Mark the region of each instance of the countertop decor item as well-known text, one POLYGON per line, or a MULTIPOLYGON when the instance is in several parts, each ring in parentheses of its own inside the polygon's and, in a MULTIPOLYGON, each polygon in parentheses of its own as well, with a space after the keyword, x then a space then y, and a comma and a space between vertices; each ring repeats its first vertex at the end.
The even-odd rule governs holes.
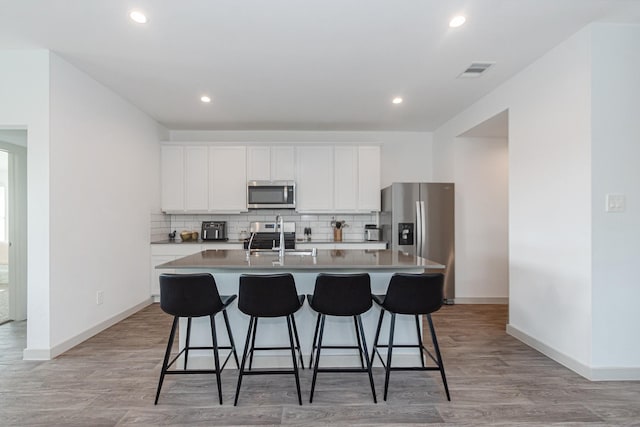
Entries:
POLYGON ((334 241, 338 242, 342 241, 342 232, 343 228, 347 227, 346 221, 343 220, 339 221, 335 220, 335 217, 333 217, 331 223, 333 230, 334 237, 334 241))

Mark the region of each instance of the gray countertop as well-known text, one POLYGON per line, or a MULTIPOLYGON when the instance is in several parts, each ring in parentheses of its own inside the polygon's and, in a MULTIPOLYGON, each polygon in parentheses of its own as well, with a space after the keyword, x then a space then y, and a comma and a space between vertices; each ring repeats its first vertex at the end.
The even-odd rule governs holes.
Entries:
POLYGON ((390 270, 396 271, 422 269, 442 269, 446 266, 435 262, 398 251, 384 250, 317 250, 317 256, 286 254, 282 262, 276 253, 266 252, 253 253, 248 259, 245 250, 229 250, 219 249, 203 251, 159 265, 157 269, 210 269, 235 271, 268 270, 390 270))
MULTIPOLYGON (((313 240, 296 239, 296 244, 320 244, 318 245, 327 244, 375 244, 386 243, 382 241, 369 241, 362 239, 352 239, 340 241, 335 241, 327 239, 311 239, 313 240)), ((151 244, 204 244, 208 243, 223 244, 234 244, 243 243, 243 240, 211 240, 183 241, 177 237, 175 240, 171 240, 167 239, 151 242, 151 244)))

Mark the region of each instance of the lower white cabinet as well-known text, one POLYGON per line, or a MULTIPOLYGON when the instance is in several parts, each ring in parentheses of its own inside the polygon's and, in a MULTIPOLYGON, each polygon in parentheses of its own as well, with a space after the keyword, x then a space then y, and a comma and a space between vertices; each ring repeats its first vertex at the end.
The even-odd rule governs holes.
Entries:
POLYGON ((190 244, 190 243, 179 244, 173 243, 169 243, 165 244, 151 244, 151 274, 150 293, 156 303, 158 302, 160 297, 159 276, 163 273, 175 273, 175 271, 170 269, 156 269, 155 267, 161 264, 172 261, 179 258, 200 252, 202 250, 202 246, 197 243, 190 244))

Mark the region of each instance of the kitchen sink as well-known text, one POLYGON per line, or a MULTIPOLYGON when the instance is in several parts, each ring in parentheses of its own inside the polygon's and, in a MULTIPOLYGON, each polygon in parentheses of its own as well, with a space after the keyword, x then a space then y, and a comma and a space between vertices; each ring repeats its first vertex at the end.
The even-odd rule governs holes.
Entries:
MULTIPOLYGON (((312 249, 307 250, 285 249, 285 255, 304 256, 317 256, 317 249, 312 249)), ((270 255, 279 256, 279 252, 277 250, 269 249, 252 249, 250 252, 251 255, 256 255, 260 256, 265 255, 270 255)))

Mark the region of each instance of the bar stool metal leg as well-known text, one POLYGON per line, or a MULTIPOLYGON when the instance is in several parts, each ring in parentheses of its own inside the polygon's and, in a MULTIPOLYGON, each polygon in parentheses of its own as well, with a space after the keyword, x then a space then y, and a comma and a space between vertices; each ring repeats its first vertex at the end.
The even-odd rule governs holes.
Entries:
POLYGON ((317 377, 319 361, 321 351, 321 347, 324 329, 325 319, 325 315, 319 314, 320 327, 319 332, 318 339, 316 347, 316 359, 314 365, 314 369, 313 373, 311 389, 310 394, 310 403, 312 403, 315 386, 317 377))
POLYGON ((174 340, 178 322, 178 317, 174 316, 172 327, 168 341, 160 377, 154 404, 157 405, 161 389, 166 372, 174 340))
POLYGON ((246 362, 247 355, 250 343, 250 340, 253 328, 255 317, 251 316, 248 329, 246 341, 241 363, 239 369, 239 373, 237 385, 236 393, 234 401, 234 406, 237 406, 238 399, 244 370, 246 362))
POLYGON ((420 328, 419 319, 419 315, 416 314, 415 317, 416 328, 418 341, 419 349, 419 354, 422 368, 423 367, 424 369, 425 365, 423 350, 423 343, 420 328))
POLYGON ((317 318, 314 334, 312 346, 309 363, 309 368, 313 368, 313 360, 314 354, 316 347, 316 343, 318 335, 319 327, 320 323, 321 315, 322 314, 318 313, 317 318))
POLYGON ((366 356, 367 365, 367 369, 369 377, 372 392, 374 403, 378 403, 377 402, 375 387, 373 379, 371 363, 368 356, 368 348, 367 350, 365 335, 360 315, 357 315, 356 317, 362 338, 362 342, 363 350, 366 356))
POLYGON ((187 329, 186 336, 185 349, 184 366, 185 371, 187 368, 187 362, 189 351, 190 336, 192 319, 190 316, 187 321, 187 329))
POLYGON ((384 315, 386 310, 382 309, 381 310, 375 336, 373 350, 371 356, 371 362, 372 364, 376 354, 377 354, 383 366, 384 366, 384 362, 382 359, 381 355, 379 354, 378 347, 379 337, 383 320, 384 315))
POLYGON ((223 309, 222 311, 230 343, 232 353, 237 367, 239 368, 240 365, 234 341, 232 332, 231 331, 230 324, 226 310, 227 309, 223 309))
POLYGON ((444 384, 446 395, 449 402, 451 400, 449 391, 446 379, 445 372, 442 359, 433 324, 431 314, 427 314, 427 317, 431 333, 433 343, 437 358, 437 361, 441 375, 444 384))
POLYGON ((292 332, 292 325, 293 315, 289 315, 287 318, 287 324, 288 328, 291 351, 293 366, 294 373, 299 403, 301 406, 302 404, 300 385, 299 377, 296 359, 296 354, 294 342, 294 338, 292 332))
POLYGON ((389 336, 387 360, 385 374, 384 398, 385 402, 387 398, 388 386, 390 375, 392 359, 393 342, 394 336, 396 313, 391 313, 390 333, 389 336))
POLYGON ((358 328, 356 316, 354 316, 354 325, 355 333, 357 340, 359 355, 361 364, 361 368, 365 369, 364 362, 362 349, 362 345, 358 328))
POLYGON ((214 358, 215 369, 217 384, 219 400, 220 404, 222 404, 222 394, 221 383, 220 366, 218 348, 217 341, 217 337, 215 325, 215 316, 210 314, 210 319, 212 339, 214 358))
POLYGON ((301 369, 305 369, 304 366, 303 355, 302 357, 300 342, 299 336, 298 334, 294 316, 292 314, 291 317, 291 321, 293 328, 294 335, 296 344, 296 349, 297 349, 300 360, 300 365, 301 369))
POLYGON ((254 321, 253 331, 252 335, 250 351, 249 356, 249 370, 253 369, 252 368, 252 364, 254 355, 255 343, 255 342, 258 320, 257 316, 254 321))

